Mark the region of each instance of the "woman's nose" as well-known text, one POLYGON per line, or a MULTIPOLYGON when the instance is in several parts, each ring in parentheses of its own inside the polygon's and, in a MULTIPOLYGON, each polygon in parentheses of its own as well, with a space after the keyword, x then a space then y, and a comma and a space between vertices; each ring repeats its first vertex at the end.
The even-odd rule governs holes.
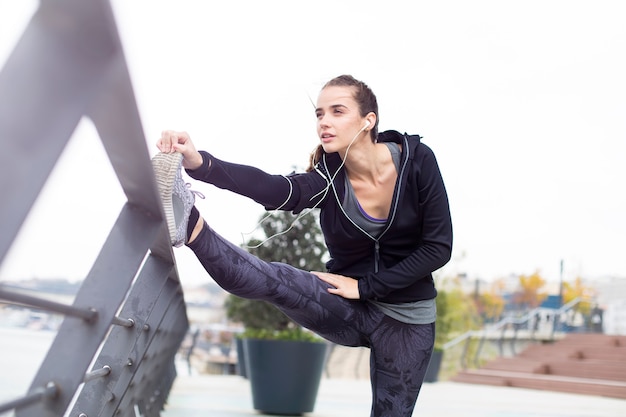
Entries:
POLYGON ((318 125, 322 128, 328 127, 330 126, 327 120, 329 120, 324 116, 322 116, 318 118, 318 125))

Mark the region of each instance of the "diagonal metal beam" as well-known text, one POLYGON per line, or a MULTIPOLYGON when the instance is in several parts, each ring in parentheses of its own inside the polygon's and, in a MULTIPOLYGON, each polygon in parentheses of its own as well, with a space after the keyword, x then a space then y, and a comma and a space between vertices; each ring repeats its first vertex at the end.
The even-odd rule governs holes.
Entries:
MULTIPOLYGON (((151 163, 133 92, 130 78, 123 55, 119 54, 113 57, 102 82, 102 91, 91 104, 88 110, 88 114, 95 126, 122 187, 130 203, 138 206, 149 215, 159 219, 164 218, 151 163)), ((152 253, 174 263, 174 259, 166 223, 164 221, 158 238, 152 247, 152 253)))
POLYGON ((107 365, 111 367, 113 372, 109 378, 97 380, 85 385, 70 415, 112 415, 114 411, 126 392, 127 388, 147 349, 157 332, 163 313, 172 301, 171 286, 175 290, 177 286, 174 281, 168 278, 172 265, 164 262, 158 258, 149 255, 120 312, 121 317, 128 317, 134 320, 135 326, 131 329, 116 327, 112 329, 94 365, 94 370, 107 365), (101 412, 105 406, 113 410, 106 413, 101 412))
MULTIPOLYGON (((3 147, 0 157, 0 168, 5 175, 0 175, 0 262, 4 261, 7 251, 81 118, 87 115, 93 121, 128 201, 123 208, 98 257, 67 312, 96 312, 87 320, 67 315, 28 391, 16 409, 16 417, 50 417, 63 415, 85 377, 86 370, 95 359, 96 366, 89 378, 89 383, 101 387, 92 393, 99 396, 100 413, 130 414, 135 404, 144 403, 151 385, 124 395, 135 379, 156 372, 165 375, 171 368, 173 357, 188 326, 184 300, 174 258, 130 79, 109 0, 44 0, 0 73, 0 137, 3 147), (111 323, 130 325, 131 320, 116 319, 116 313, 126 298, 122 312, 140 317, 153 329, 151 336, 132 327, 114 328, 110 331, 111 323), (133 372, 115 376, 125 355, 138 357, 133 372), (107 391, 119 397, 101 406, 107 391), (103 387, 101 382, 106 380, 115 385, 103 387), (137 275, 136 287, 127 295, 137 275), (112 364, 99 365, 108 358, 112 364), (94 357, 102 346, 101 355, 94 357), (158 356, 149 352, 164 352, 158 356)), ((163 387, 172 385, 169 378, 163 387)))
POLYGON ((75 307, 94 309, 97 313, 97 317, 91 324, 83 320, 69 317, 64 320, 48 352, 29 389, 30 392, 53 383, 60 388, 57 397, 16 410, 16 416, 58 417, 64 414, 76 390, 83 381, 85 374, 101 343, 109 329, 113 318, 122 302, 149 249, 148 244, 153 241, 160 224, 143 215, 143 213, 127 204, 122 211, 91 270, 81 286, 74 303, 75 307))
POLYGON ((3 201, 0 205, 0 263, 6 253, 55 164, 80 120, 86 112, 87 105, 101 89, 101 82, 113 55, 121 54, 120 42, 112 34, 109 20, 102 19, 109 4, 103 1, 57 0, 43 1, 0 72, 0 133, 3 149, 0 153, 0 166, 4 172, 12 174, 0 176, 0 193, 3 201))

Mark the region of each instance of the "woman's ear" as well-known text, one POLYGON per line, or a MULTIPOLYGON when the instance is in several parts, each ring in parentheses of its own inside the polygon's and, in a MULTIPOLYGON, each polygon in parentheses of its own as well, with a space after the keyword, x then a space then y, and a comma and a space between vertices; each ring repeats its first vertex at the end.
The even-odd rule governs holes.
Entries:
POLYGON ((376 121, 377 118, 375 113, 371 112, 366 116, 366 126, 363 128, 367 131, 371 130, 375 127, 376 121))

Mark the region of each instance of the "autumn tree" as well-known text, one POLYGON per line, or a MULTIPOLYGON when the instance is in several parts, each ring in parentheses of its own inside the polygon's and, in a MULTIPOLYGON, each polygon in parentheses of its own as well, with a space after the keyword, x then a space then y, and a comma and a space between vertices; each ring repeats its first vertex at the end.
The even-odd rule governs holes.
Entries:
POLYGON ((580 297, 581 301, 573 308, 577 311, 586 316, 588 316, 591 312, 592 307, 591 298, 595 295, 595 291, 592 287, 586 286, 583 282, 581 277, 577 277, 573 283, 567 282, 563 282, 563 303, 566 304, 580 297))
POLYGON ((504 309, 506 302, 503 296, 504 285, 501 279, 493 282, 489 289, 478 295, 477 302, 477 308, 482 317, 486 319, 498 319, 501 315, 504 309))
POLYGON ((519 278, 519 289, 514 293, 513 298, 514 303, 524 309, 532 309, 538 307, 544 301, 548 294, 542 290, 546 283, 545 279, 542 278, 538 271, 530 275, 521 275, 519 278))
POLYGON ((456 278, 445 278, 440 276, 436 276, 438 294, 435 300, 437 311, 435 349, 441 349, 445 343, 449 342, 454 338, 470 330, 474 330, 480 327, 480 322, 477 310, 472 295, 464 292, 461 286, 456 278))

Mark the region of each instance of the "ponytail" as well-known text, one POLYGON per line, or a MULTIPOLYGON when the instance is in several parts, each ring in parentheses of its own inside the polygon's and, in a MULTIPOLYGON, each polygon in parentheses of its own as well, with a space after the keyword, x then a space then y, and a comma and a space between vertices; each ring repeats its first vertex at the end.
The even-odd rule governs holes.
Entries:
POLYGON ((321 144, 319 144, 310 155, 308 169, 307 167, 306 172, 310 172, 314 170, 316 165, 320 162, 321 159, 324 152, 323 148, 321 144))

